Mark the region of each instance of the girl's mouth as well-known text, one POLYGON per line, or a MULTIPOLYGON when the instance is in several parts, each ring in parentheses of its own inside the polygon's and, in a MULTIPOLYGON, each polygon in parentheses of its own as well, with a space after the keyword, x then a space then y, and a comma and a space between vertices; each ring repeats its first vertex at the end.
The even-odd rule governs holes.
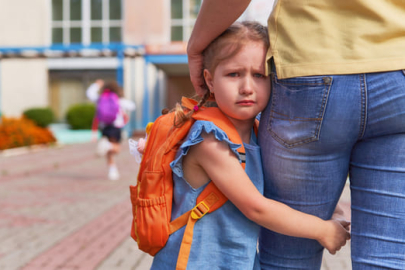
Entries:
POLYGON ((244 105, 248 106, 249 105, 253 105, 255 102, 252 100, 241 100, 243 101, 238 101, 237 104, 240 105, 244 105))

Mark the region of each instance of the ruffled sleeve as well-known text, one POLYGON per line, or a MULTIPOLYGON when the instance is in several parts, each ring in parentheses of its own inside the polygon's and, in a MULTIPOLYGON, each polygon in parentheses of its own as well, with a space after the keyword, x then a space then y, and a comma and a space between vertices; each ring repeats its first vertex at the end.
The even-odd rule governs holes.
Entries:
POLYGON ((201 136, 203 132, 207 134, 211 133, 215 135, 215 137, 218 141, 222 141, 227 142, 232 152, 234 152, 241 163, 241 161, 237 149, 242 145, 236 144, 230 141, 226 133, 211 122, 207 121, 201 121, 199 120, 194 123, 189 132, 185 140, 180 147, 176 156, 175 160, 171 162, 170 166, 171 166, 173 172, 179 177, 183 177, 182 159, 187 154, 190 147, 199 143, 204 140, 201 136))

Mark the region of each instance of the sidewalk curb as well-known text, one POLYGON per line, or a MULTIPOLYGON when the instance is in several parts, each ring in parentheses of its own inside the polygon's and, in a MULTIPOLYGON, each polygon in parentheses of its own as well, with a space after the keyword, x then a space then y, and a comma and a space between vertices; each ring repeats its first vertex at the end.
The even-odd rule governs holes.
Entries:
POLYGON ((51 144, 43 144, 26 146, 13 148, 2 150, 0 150, 0 157, 8 157, 21 155, 29 153, 33 153, 49 149, 50 148, 61 148, 65 146, 65 144, 57 143, 53 143, 51 144))

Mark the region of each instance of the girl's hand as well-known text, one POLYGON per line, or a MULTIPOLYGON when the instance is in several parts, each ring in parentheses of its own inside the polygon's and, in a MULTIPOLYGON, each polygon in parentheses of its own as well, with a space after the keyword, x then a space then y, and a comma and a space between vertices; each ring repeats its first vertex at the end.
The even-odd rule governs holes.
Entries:
POLYGON ((100 79, 97 79, 95 82, 100 88, 104 85, 104 80, 100 79))
MULTIPOLYGON (((331 219, 333 220, 340 221, 346 221, 346 217, 345 217, 343 209, 340 202, 339 202, 336 207, 331 219)), ((346 227, 345 225, 345 229, 349 230, 350 221, 346 227)))
POLYGON ((348 229, 350 225, 350 222, 343 220, 327 220, 326 223, 325 230, 323 230, 321 238, 318 240, 320 244, 328 250, 332 254, 334 254, 343 247, 350 238, 350 233, 348 229))

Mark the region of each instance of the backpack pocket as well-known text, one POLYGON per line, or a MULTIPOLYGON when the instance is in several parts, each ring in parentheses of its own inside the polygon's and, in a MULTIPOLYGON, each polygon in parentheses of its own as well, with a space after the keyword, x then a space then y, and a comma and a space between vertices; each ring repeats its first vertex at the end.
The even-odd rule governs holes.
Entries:
POLYGON ((167 208, 167 200, 172 199, 162 195, 164 192, 159 191, 159 186, 163 186, 157 182, 162 179, 162 172, 144 172, 144 177, 141 182, 139 182, 137 186, 130 186, 131 200, 134 219, 131 235, 138 243, 138 248, 143 251, 148 253, 153 256, 162 248, 165 246, 169 236, 169 229, 168 225, 170 221, 170 215, 167 214, 172 210, 167 208), (148 197, 144 197, 147 193, 148 197))

